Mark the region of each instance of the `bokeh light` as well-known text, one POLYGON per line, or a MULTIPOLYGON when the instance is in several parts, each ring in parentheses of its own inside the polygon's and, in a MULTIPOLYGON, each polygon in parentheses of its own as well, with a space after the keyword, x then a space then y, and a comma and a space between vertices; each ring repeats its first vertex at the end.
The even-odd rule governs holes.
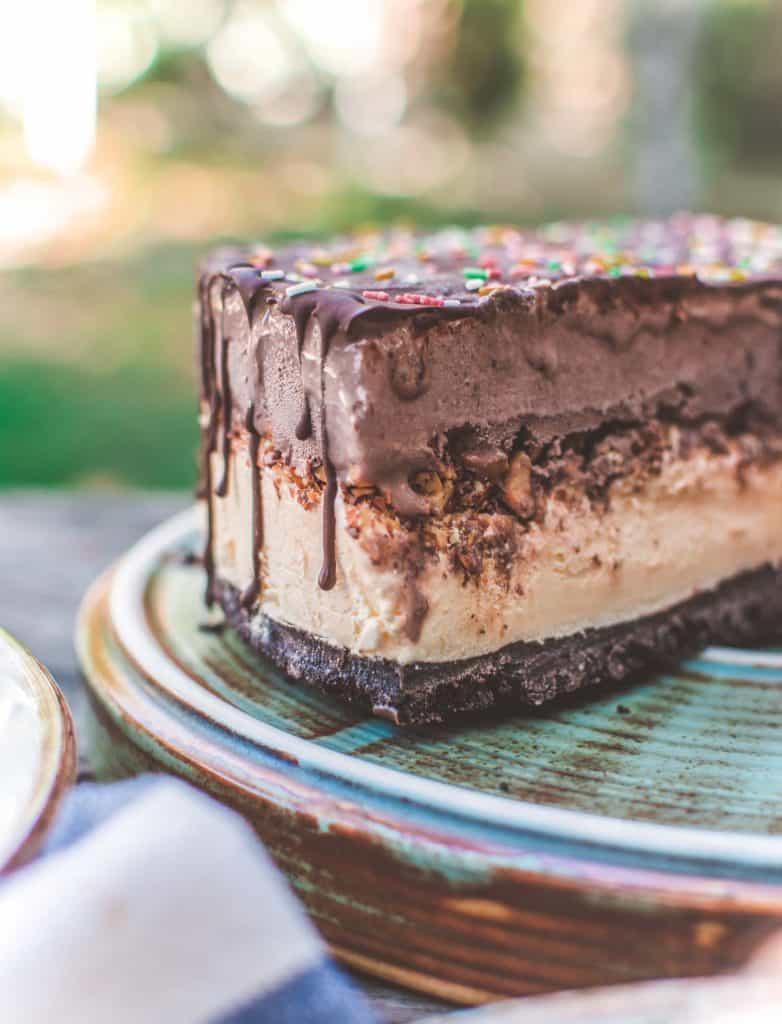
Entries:
POLYGON ((0 46, 0 94, 10 112, 21 119, 26 152, 34 165, 65 174, 75 172, 81 167, 91 149, 95 137, 96 105, 95 11, 93 0, 74 0, 66 6, 55 0, 30 0, 22 6, 9 25, 7 33, 0 32, 5 41, 0 46), (46 26, 46 31, 40 31, 41 24, 46 26))
POLYGON ((96 26, 98 75, 99 84, 108 92, 117 92, 126 88, 143 74, 152 64, 158 52, 158 36, 155 23, 148 10, 139 4, 129 3, 119 6, 102 7, 98 11, 96 26))
POLYGON ((0 20, 0 399, 19 443, 36 433, 15 406, 58 420, 68 452, 46 479, 69 480, 112 472, 111 460, 85 463, 84 436, 101 437, 110 421, 126 436, 146 429, 151 402, 160 418, 147 451, 139 449, 136 481, 170 484, 189 481, 192 467, 182 458, 192 427, 191 350, 187 319, 194 261, 217 239, 325 234, 377 221, 436 223, 557 220, 632 212, 657 213, 680 205, 782 221, 782 61, 782 5, 776 0, 580 0, 568 3, 549 0, 25 0, 4 5, 0 20), (117 375, 85 400, 82 376, 96 370, 117 375), (144 389, 128 387, 130 369, 144 376, 144 389), (72 375, 46 373, 54 360, 72 375))
POLYGON ((392 5, 388 0, 327 0, 278 0, 277 6, 292 30, 296 33, 317 65, 333 75, 359 74, 377 67, 384 54, 384 30, 392 5))
POLYGON ((397 126, 389 129, 380 137, 360 143, 353 139, 347 142, 343 150, 346 171, 381 194, 395 196, 417 196, 448 185, 462 171, 469 157, 470 145, 464 131, 455 119, 436 110, 423 110, 397 126))
POLYGON ((178 47, 195 47, 205 44, 216 32, 225 16, 228 6, 227 0, 147 0, 147 6, 154 18, 162 43, 178 47))
POLYGON ((335 92, 336 110, 343 125, 350 130, 363 135, 374 136, 382 135, 399 123, 403 116, 407 105, 407 88, 401 73, 370 72, 358 75, 344 76, 337 81, 335 92))
POLYGON ((233 96, 248 103, 260 101, 266 93, 279 91, 296 71, 296 57, 275 26, 273 20, 262 7, 250 0, 240 0, 233 8, 229 18, 207 47, 207 59, 211 70, 220 86, 233 96))
POLYGON ((530 50, 533 73, 532 87, 536 102, 539 123, 548 141, 561 152, 577 157, 588 157, 597 153, 615 138, 619 120, 628 108, 631 95, 629 76, 624 52, 625 6, 621 0, 583 0, 573 5, 552 4, 544 0, 527 0, 524 9, 526 25, 532 44, 530 50))

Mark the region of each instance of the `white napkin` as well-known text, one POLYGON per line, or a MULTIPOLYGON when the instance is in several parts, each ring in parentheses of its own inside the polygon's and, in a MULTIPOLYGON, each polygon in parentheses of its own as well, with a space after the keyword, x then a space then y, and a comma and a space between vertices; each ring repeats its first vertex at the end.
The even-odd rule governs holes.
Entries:
MULTIPOLYGON (((161 779, 75 844, 18 872, 0 887, 0 1020, 5 1024, 141 1024, 188 1024, 224 1019, 325 962, 322 943, 247 824, 238 816, 181 783, 161 779)), ((267 1019, 245 1014, 242 1019, 267 1019)))

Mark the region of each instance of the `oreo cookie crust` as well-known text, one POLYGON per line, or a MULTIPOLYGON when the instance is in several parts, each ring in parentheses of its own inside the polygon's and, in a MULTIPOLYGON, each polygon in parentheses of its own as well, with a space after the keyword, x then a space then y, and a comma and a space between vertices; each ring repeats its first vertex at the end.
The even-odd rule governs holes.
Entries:
POLYGON ((249 614, 236 588, 224 584, 218 585, 218 597, 228 622, 251 647, 271 660, 289 676, 399 725, 431 725, 478 713, 517 713, 586 689, 626 684, 643 678, 645 674, 671 666, 713 642, 730 645, 762 644, 782 640, 782 571, 768 566, 721 584, 715 591, 700 594, 662 613, 630 623, 587 631, 541 643, 514 643, 488 656, 456 662, 397 664, 387 660, 357 657, 296 629, 249 614))

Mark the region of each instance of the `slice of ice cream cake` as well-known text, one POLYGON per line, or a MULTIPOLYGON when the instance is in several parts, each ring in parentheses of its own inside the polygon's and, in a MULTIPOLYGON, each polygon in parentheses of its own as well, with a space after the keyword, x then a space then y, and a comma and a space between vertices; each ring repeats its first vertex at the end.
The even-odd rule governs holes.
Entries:
POLYGON ((219 602, 242 637, 292 675, 403 724, 438 722, 462 712, 536 704, 599 682, 623 680, 711 643, 754 643, 781 633, 782 609, 782 228, 753 222, 680 214, 667 221, 555 224, 533 231, 499 227, 420 234, 397 230, 275 250, 259 247, 214 252, 201 269, 198 297, 203 498, 208 506, 207 599, 219 602))

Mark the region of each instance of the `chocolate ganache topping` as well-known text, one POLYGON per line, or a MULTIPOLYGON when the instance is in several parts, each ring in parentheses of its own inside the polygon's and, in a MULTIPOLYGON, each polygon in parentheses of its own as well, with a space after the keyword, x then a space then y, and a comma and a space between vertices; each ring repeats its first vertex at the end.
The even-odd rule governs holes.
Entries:
MULTIPOLYGON (((747 404, 771 423, 782 425, 782 383, 778 370, 782 345, 782 229, 764 223, 679 214, 665 221, 560 222, 533 231, 503 226, 420 234, 400 229, 355 235, 323 244, 298 243, 276 251, 260 245, 215 251, 200 268, 199 307, 202 421, 202 495, 227 493, 232 434, 248 430, 257 474, 259 438, 266 438, 293 466, 320 464, 324 471, 322 588, 335 585, 334 505, 340 484, 377 486, 402 517, 429 514, 429 502, 411 486, 411 476, 436 465, 438 446, 452 441, 470 471, 499 472, 522 432, 544 442, 576 432, 668 414, 693 424, 707 416, 728 417, 747 404), (219 448, 224 457, 221 479, 212 482, 211 456, 219 448)), ((260 485, 254 483, 254 536, 261 543, 260 485)), ((205 562, 212 592, 211 511, 205 562)), ((257 563, 254 582, 243 597, 250 603, 258 594, 257 563)))

